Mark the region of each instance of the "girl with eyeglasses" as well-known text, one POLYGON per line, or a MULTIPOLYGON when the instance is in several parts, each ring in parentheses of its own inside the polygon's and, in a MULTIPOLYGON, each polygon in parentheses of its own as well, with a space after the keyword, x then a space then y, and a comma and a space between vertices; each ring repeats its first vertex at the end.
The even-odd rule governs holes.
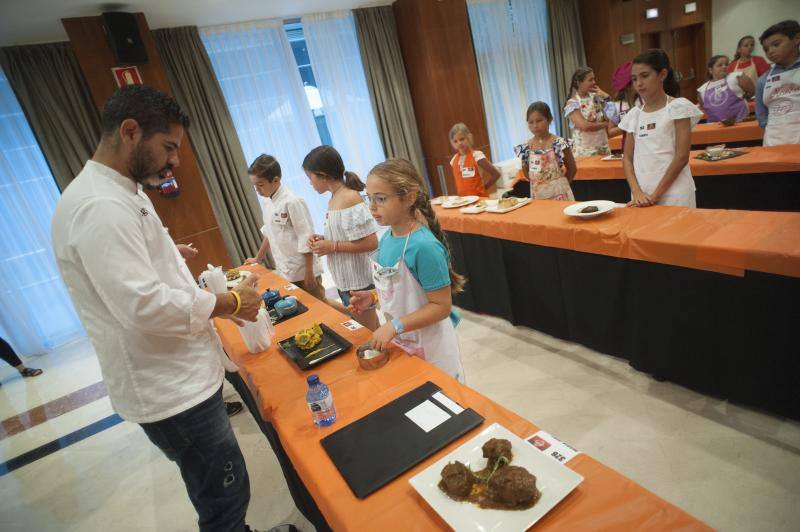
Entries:
MULTIPOLYGON (((331 192, 326 216, 324 236, 316 234, 309 239, 309 246, 317 256, 327 256, 328 268, 334 281, 343 305, 339 310, 345 311, 350 303, 350 290, 367 290, 372 288, 369 254, 378 247, 377 228, 371 214, 360 193, 364 190, 364 185, 355 173, 347 171, 340 155, 332 146, 322 145, 310 151, 304 159, 302 166, 316 192, 320 194, 331 192)), ((372 331, 380 325, 374 308, 352 314, 353 318, 372 331)))
POLYGON ((376 289, 351 292, 350 310, 363 312, 379 304, 386 318, 386 323, 374 331, 371 342, 374 348, 383 349, 393 342, 411 355, 421 357, 463 383, 464 375, 455 328, 460 318, 452 309, 452 295, 463 290, 465 279, 453 270, 448 243, 431 206, 427 191, 421 176, 409 161, 401 159, 390 159, 373 167, 369 174, 366 188, 371 213, 379 225, 391 227, 382 237, 377 251, 370 258, 373 280, 376 289))

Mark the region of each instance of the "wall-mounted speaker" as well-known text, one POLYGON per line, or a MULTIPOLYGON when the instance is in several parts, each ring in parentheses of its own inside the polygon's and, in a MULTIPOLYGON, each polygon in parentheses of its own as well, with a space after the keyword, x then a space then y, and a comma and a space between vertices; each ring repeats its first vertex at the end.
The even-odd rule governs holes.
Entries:
POLYGON ((117 12, 104 12, 102 16, 107 37, 118 66, 144 64, 148 62, 148 56, 138 28, 136 17, 133 13, 117 12))

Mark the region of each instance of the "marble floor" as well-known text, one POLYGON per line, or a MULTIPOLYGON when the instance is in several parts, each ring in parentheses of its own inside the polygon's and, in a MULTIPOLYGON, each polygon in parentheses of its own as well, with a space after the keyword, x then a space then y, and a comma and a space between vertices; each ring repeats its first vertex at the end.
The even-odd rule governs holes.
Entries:
MULTIPOLYGON (((614 468, 719 530, 764 531, 797 530, 800 516, 800 423, 716 400, 669 383, 660 383, 630 368, 626 362, 497 319, 466 312, 458 331, 469 385, 556 436, 614 468)), ((148 441, 138 425, 121 422, 38 460, 0 476, 0 531, 195 531, 195 518, 177 469, 148 441)), ((26 359, 26 364, 46 370, 40 377, 21 379, 11 367, 0 367, 0 420, 6 420, 69 394, 92 387, 102 379, 89 341, 81 340, 48 354, 26 359)), ((303 531, 312 529, 295 510, 275 458, 253 419, 245 411, 230 419, 249 466, 252 495, 247 521, 261 530, 282 522, 293 522, 303 531)), ((5 462, 113 414, 107 397, 88 396, 81 406, 16 433, 0 432, 0 462, 5 462)), ((225 383, 225 398, 235 400, 236 393, 225 383)))

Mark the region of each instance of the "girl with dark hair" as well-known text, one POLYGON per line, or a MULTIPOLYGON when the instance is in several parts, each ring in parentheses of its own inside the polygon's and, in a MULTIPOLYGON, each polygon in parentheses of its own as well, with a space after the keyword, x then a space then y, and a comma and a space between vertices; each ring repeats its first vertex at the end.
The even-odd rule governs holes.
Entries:
POLYGON ((574 198, 570 184, 577 171, 571 148, 571 142, 552 134, 549 129, 553 119, 550 108, 545 102, 537 101, 530 105, 526 114, 527 125, 533 136, 527 143, 515 147, 515 151, 522 161, 522 176, 530 182, 530 197, 534 199, 567 200, 572 202, 574 198))
MULTIPOLYGON (((320 194, 331 192, 326 216, 324 236, 316 234, 309 239, 308 245, 317 256, 327 256, 328 267, 339 293, 344 308, 350 304, 350 290, 366 290, 372 287, 369 254, 378 247, 377 228, 371 214, 360 193, 365 187, 355 173, 347 171, 339 153, 331 146, 323 145, 311 150, 303 160, 302 166, 316 192, 320 194)), ((379 320, 374 309, 352 316, 363 325, 374 331, 379 325, 379 320)))
POLYGON ((755 38, 749 34, 739 39, 733 59, 728 68, 728 72, 742 72, 755 84, 758 78, 769 69, 769 65, 763 57, 751 55, 755 46, 755 38))
POLYGON ((735 72, 728 73, 729 65, 727 55, 715 55, 708 61, 707 74, 709 80, 698 88, 698 106, 705 111, 708 123, 721 122, 727 125, 740 121, 749 115, 749 111, 746 99, 754 93, 754 85, 742 70, 735 72))
POLYGON ((688 163, 689 159, 691 128, 698 123, 702 115, 701 111, 686 98, 676 98, 678 86, 666 52, 659 49, 651 49, 634 58, 632 69, 632 79, 633 85, 643 102, 643 106, 631 109, 620 123, 620 128, 626 132, 623 163, 625 175, 631 189, 632 199, 629 205, 644 207, 657 204, 696 207, 695 186, 688 163))
POLYGON ((607 131, 608 124, 605 109, 610 100, 610 96, 598 87, 593 70, 587 67, 580 67, 573 74, 569 89, 568 100, 564 108, 564 115, 570 119, 572 140, 573 138, 575 156, 580 157, 610 154, 607 131))

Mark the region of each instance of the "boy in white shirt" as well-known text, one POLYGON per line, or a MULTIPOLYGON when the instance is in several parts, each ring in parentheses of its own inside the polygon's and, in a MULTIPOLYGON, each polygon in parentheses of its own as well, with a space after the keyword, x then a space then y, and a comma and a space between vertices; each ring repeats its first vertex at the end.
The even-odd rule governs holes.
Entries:
POLYGON ((264 239, 256 257, 247 259, 244 264, 253 264, 262 261, 270 248, 276 264, 277 273, 320 300, 325 301, 325 294, 321 276, 322 268, 319 258, 314 255, 306 243, 314 233, 313 222, 307 205, 303 199, 297 196, 281 183, 281 167, 277 160, 270 155, 262 154, 249 166, 248 173, 251 181, 260 197, 264 224, 261 229, 264 239))

